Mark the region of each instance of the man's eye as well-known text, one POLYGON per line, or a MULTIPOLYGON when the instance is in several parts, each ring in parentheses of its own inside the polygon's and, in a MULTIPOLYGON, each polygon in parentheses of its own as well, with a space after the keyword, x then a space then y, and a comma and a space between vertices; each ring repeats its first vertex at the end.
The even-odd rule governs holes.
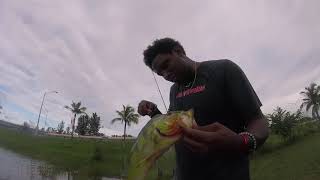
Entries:
POLYGON ((167 69, 169 64, 167 60, 166 62, 165 62, 161 65, 161 69, 167 69))

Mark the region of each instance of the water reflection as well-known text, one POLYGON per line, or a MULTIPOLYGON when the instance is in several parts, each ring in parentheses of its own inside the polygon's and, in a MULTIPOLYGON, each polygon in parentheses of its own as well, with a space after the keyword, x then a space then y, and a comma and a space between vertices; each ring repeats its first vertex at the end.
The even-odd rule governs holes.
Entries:
MULTIPOLYGON (((76 172, 64 172, 44 162, 32 159, 12 152, 4 149, 0 148, 0 180, 69 180, 84 179, 79 177, 76 172)), ((97 177, 84 178, 86 179, 99 180, 120 180, 115 178, 97 177)))

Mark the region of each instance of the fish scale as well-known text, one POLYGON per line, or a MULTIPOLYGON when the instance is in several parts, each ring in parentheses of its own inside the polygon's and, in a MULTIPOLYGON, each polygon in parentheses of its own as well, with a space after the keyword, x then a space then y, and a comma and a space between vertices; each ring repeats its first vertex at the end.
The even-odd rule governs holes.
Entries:
POLYGON ((128 180, 144 180, 148 172, 155 163, 157 159, 163 155, 170 147, 182 137, 182 131, 181 127, 187 127, 191 128, 194 121, 193 111, 192 109, 188 111, 173 111, 166 114, 157 115, 150 119, 148 123, 143 127, 138 136, 137 139, 130 152, 130 163, 128 171, 128 180))

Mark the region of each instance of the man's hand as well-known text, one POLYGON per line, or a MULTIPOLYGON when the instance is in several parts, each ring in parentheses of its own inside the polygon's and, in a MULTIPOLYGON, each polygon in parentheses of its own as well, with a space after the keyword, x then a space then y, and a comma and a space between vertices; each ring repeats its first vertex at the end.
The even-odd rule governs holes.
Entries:
POLYGON ((229 151, 240 152, 242 143, 242 139, 239 135, 218 122, 205 126, 197 126, 192 129, 190 128, 183 128, 184 134, 183 141, 184 139, 185 144, 191 151, 195 152, 199 152, 206 153, 212 151, 229 151))
POLYGON ((138 108, 138 113, 143 116, 147 115, 149 116, 153 116, 155 112, 159 111, 158 110, 156 104, 153 103, 149 101, 143 100, 139 103, 138 108))

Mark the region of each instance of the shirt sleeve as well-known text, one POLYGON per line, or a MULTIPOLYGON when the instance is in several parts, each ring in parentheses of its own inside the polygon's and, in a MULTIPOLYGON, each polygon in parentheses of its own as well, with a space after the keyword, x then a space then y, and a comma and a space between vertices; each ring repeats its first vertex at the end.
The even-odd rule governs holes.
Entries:
POLYGON ((241 117, 241 118, 247 122, 251 120, 256 114, 260 109, 262 105, 257 95, 249 81, 244 73, 238 65, 233 62, 229 60, 227 60, 225 66, 225 84, 227 96, 232 107, 241 117))

